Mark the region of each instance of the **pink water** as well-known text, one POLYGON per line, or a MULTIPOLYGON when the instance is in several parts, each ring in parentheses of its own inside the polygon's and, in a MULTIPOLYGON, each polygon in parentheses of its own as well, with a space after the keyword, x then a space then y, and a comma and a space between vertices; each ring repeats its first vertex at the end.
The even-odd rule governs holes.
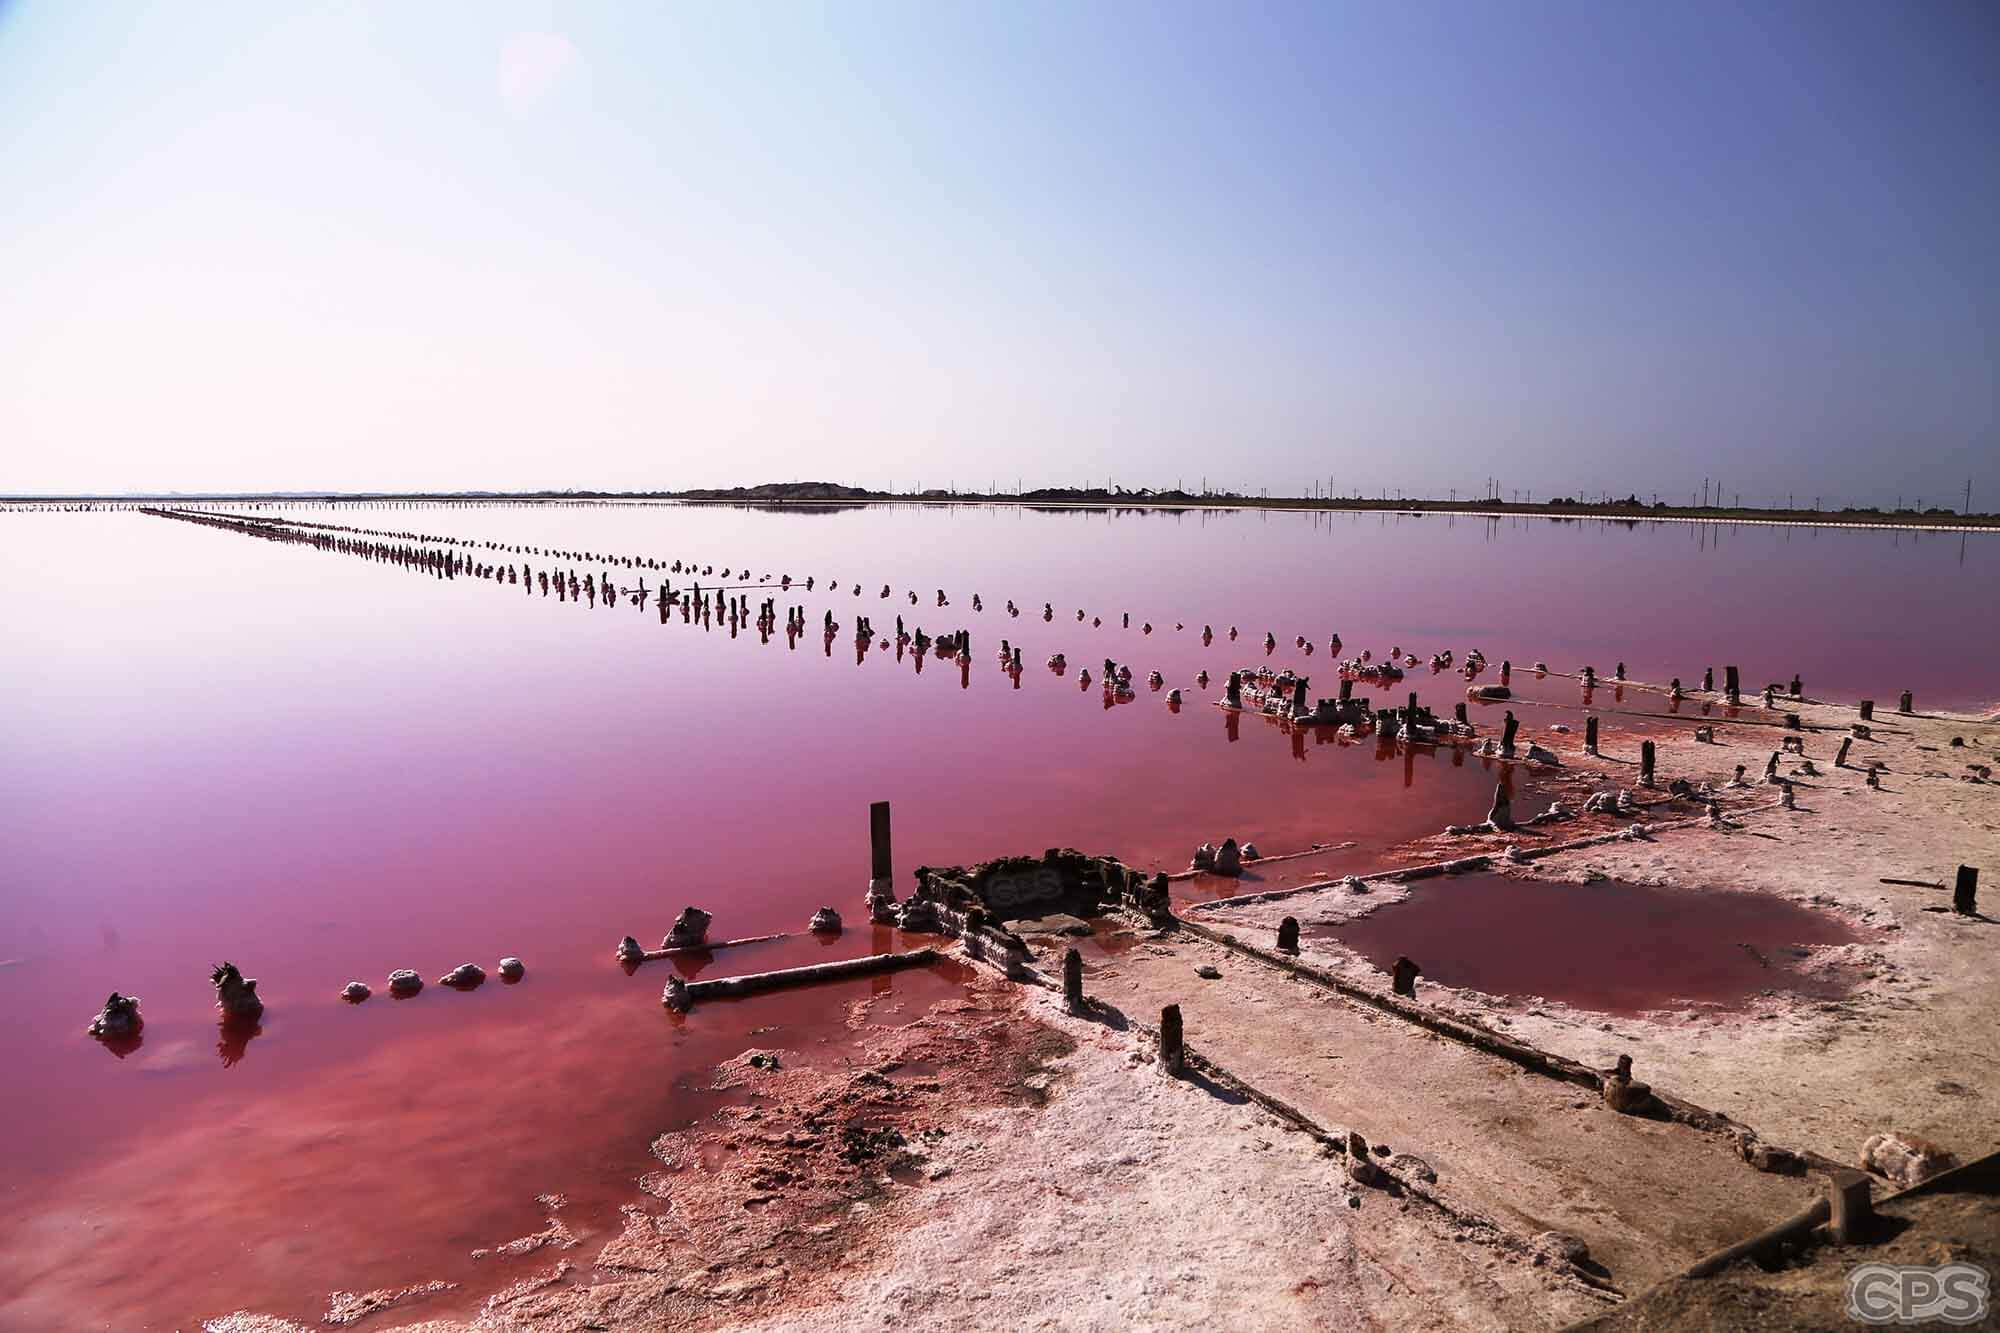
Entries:
POLYGON ((1855 982, 1854 974, 1802 970, 1809 946, 1848 944, 1862 937, 1839 919, 1766 894, 1658 887, 1608 880, 1584 884, 1472 874, 1422 881, 1409 899, 1320 932, 1346 945, 1388 973, 1400 955, 1418 963, 1429 982, 1501 995, 1538 997, 1585 1009, 1627 1015, 1690 1005, 1732 1008, 1765 991, 1786 991, 1822 997, 1845 994, 1855 982))
MULTIPOLYGON (((1459 753, 1343 745, 1211 708, 1231 665, 1295 665, 1333 693, 1328 633, 1359 649, 1465 650, 1660 679, 1738 661, 1748 683, 1803 674, 1809 693, 1962 707, 1993 699, 1993 539, 1744 528, 1649 527, 1255 513, 1122 514, 921 508, 799 513, 644 505, 266 509, 282 516, 816 576, 818 592, 751 592, 806 606, 803 640, 659 620, 652 607, 597 607, 134 514, 0 514, 0 567, 11 595, 0 684, 10 702, 0 822, 0 1053, 17 1089, 0 1107, 9 1153, 0 1261, 0 1326, 177 1327, 244 1305, 310 1318, 331 1290, 453 1279, 470 1295, 517 1277, 467 1254, 539 1228, 536 1192, 568 1192, 573 1228, 612 1227, 655 1133, 701 1112, 703 1070, 751 1044, 844 1050, 844 998, 876 995, 873 984, 703 1009, 677 1023, 658 1006, 659 964, 626 978, 609 956, 625 932, 654 944, 684 902, 714 911, 718 936, 794 930, 823 902, 857 919, 867 872, 867 802, 894 803, 897 870, 1064 844, 1178 868, 1195 842, 1234 834, 1276 853, 1320 842, 1356 845, 1306 864, 1334 872, 1376 864, 1396 842, 1483 816, 1495 769, 1459 753), (389 969, 493 962, 508 952, 528 961, 526 982, 394 1003, 379 992, 389 969), (970 667, 853 649, 855 614, 974 636, 970 667), (259 978, 269 1013, 249 1043, 220 1050, 205 970, 225 957, 259 978), (110 989, 143 997, 145 1042, 121 1059, 81 1034, 110 989), (1135 667, 1137 700, 1112 707, 1075 676, 1109 656, 1135 667), (1190 694, 1177 714, 1143 683, 1152 668, 1190 694), (994 660, 1002 637, 1024 646, 1018 682, 994 660), (333 999, 350 977, 379 989, 359 1008, 333 999), (816 628, 830 606, 844 627, 829 651, 816 628)), ((902 946, 893 933, 857 929, 830 946, 795 938, 716 959, 725 973, 902 946)), ((1462 679, 1415 669, 1384 701, 1415 691, 1442 711, 1463 695, 1462 679)), ((954 982, 920 972, 879 982, 903 1016, 954 982)), ((591 561, 495 557, 596 573, 591 561)))

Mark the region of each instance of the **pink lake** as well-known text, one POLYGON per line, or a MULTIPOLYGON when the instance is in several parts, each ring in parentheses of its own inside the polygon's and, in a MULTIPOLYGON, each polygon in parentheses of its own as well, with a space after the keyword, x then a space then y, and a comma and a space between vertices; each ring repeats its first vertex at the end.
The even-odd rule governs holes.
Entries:
MULTIPOLYGON (((0 1112, 10 1150, 0 1240, 0 1327, 178 1328, 241 1307, 316 1320, 333 1290, 453 1280, 462 1307, 522 1273, 469 1255, 541 1227, 537 1192, 568 1193, 572 1228, 613 1230, 656 1134, 703 1113, 705 1071, 753 1042, 841 1058, 850 1003, 869 1001, 865 1022, 898 1022, 957 984, 943 971, 665 1014, 661 963, 628 978, 610 959, 621 934, 655 944, 684 903, 712 911, 718 937, 797 931, 822 903, 860 922, 870 800, 893 802, 897 871, 1065 844, 1176 870, 1198 842, 1234 834, 1273 852, 1354 843, 1304 863, 1315 875, 1372 867, 1400 842, 1483 816, 1498 769, 1459 751, 1340 744, 1211 707, 1232 665, 1292 665, 1333 694, 1332 632, 1347 653, 1450 650, 1660 680, 1740 663, 1747 684, 1802 675, 1808 694, 1967 709, 1993 705, 1998 537, 1777 528, 1245 512, 1164 513, 940 507, 781 511, 648 504, 266 507, 264 515, 726 566, 808 616, 804 638, 703 627, 622 602, 609 608, 126 512, 0 514, 0 563, 11 598, 0 680, 10 708, 0 826, 0 1056, 18 1088, 0 1112), (505 953, 527 960, 523 983, 389 1001, 387 971, 493 963, 505 953), (268 1014, 248 1043, 220 1044, 205 972, 226 957, 259 979, 268 1014), (971 665, 853 648, 855 615, 972 635, 971 665), (111 989, 143 997, 145 1041, 121 1059, 82 1034, 111 989), (1137 698, 1114 706, 1075 678, 1107 657, 1133 665, 1137 698), (1143 681, 1155 668, 1188 699, 1176 714, 1143 681), (1018 681, 995 661, 1003 637, 1023 647, 1018 681), (334 998, 351 977, 379 992, 358 1008, 334 998), (843 625, 830 647, 816 630, 828 608, 843 625), (780 593, 780 572, 818 585, 780 593)), ((716 958, 712 975, 904 947, 894 931, 854 927, 830 945, 799 936, 716 958)), ((1450 709, 1466 682, 1418 668, 1383 698, 1450 709)), ((1533 683, 1529 729, 1574 711, 1574 681, 1533 683)), ((596 574, 599 562, 482 556, 596 574)))

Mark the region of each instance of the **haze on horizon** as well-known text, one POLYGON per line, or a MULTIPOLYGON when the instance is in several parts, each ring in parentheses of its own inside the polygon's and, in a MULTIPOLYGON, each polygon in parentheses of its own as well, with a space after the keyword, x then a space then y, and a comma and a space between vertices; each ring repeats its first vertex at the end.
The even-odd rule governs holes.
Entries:
POLYGON ((1236 7, 1163 4, 846 5, 354 4, 303 15, 236 0, 187 6, 0 2, 1 492, 241 489, 673 488, 812 478, 872 486, 1198 485, 1472 494, 1497 475, 1504 491, 1686 495, 1709 476, 1750 502, 1894 503, 2000 505, 2000 12, 1985 3, 1391 4, 1236 7))

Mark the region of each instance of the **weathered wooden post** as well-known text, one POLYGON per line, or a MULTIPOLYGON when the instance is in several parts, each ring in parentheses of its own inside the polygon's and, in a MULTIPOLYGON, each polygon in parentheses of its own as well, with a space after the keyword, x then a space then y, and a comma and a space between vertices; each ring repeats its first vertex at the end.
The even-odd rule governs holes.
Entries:
POLYGON ((1586 754, 1597 755, 1599 744, 1599 720, 1597 716, 1591 715, 1586 717, 1585 743, 1584 747, 1586 754))
POLYGON ((1783 729, 1795 731, 1803 729, 1800 714, 1793 712, 1785 712, 1783 729))
POLYGON ((1503 659, 1500 667, 1499 682, 1503 685, 1510 685, 1511 671, 1511 660, 1503 659))
POLYGON ((865 901, 869 909, 871 920, 877 924, 895 924, 896 897, 893 887, 890 802, 878 801, 870 805, 871 861, 871 874, 865 901))
POLYGON ((1829 1226, 1837 1243, 1850 1244, 1867 1238, 1873 1229, 1874 1218, 1870 1180, 1866 1173, 1852 1168, 1842 1168, 1830 1172, 1828 1180, 1829 1226))
POLYGON ((1705 667, 1702 688, 1704 693, 1712 693, 1714 689, 1714 673, 1713 666, 1705 667))
POLYGON ((1733 665, 1725 666, 1725 689, 1727 702, 1731 706, 1739 706, 1741 701, 1739 668, 1733 665))
POLYGON ((1185 1055, 1183 1023, 1180 1007, 1176 1004, 1163 1006, 1160 1022, 1160 1061, 1162 1069, 1171 1076, 1178 1077, 1185 1071, 1185 1055))
POLYGON ((1874 700, 1864 699, 1859 702, 1859 715, 1864 722, 1872 720, 1874 708, 1874 700))
POLYGON ((1640 767, 1642 784, 1649 786, 1653 785, 1656 761, 1656 745, 1652 740, 1644 740, 1641 745, 1640 767))
POLYGON ((1505 714, 1503 721, 1503 730, 1501 744, 1501 751, 1503 755, 1512 755, 1514 748, 1516 735, 1518 728, 1518 719, 1509 709, 1505 714))
POLYGON ((1913 691, 1906 690, 1901 693, 1898 709, 1899 713, 1907 715, 1913 713, 1913 691))
POLYGON ((1467 703, 1462 700, 1456 703, 1454 707, 1454 715, 1456 722, 1462 725, 1469 724, 1467 703))
POLYGON ((1353 680, 1344 678, 1339 682, 1338 699, 1343 702, 1349 701, 1352 696, 1353 680))
POLYGON ((1227 681, 1225 698, 1228 706, 1232 708, 1241 708, 1242 704, 1241 695, 1241 673, 1237 671, 1232 671, 1227 681))
POLYGON ((1853 737, 1849 736, 1842 739, 1834 762, 1836 767, 1845 767, 1853 737))
POLYGON ((1626 664, 1622 661, 1618 661, 1615 667, 1615 680, 1621 682, 1626 681, 1626 664))
POLYGON ((1065 1004, 1071 1012, 1082 1012, 1085 1005, 1083 986, 1083 965, 1080 951, 1072 947, 1066 950, 1063 961, 1063 991, 1065 1004))
POLYGON ((1295 954, 1299 952, 1300 925, 1296 918, 1288 916, 1282 919, 1278 927, 1276 947, 1281 953, 1295 954))
POLYGON ((1977 868, 1961 864, 1957 871, 1953 903, 1954 911, 1962 915, 1971 916, 1977 914, 1976 903, 1977 868))

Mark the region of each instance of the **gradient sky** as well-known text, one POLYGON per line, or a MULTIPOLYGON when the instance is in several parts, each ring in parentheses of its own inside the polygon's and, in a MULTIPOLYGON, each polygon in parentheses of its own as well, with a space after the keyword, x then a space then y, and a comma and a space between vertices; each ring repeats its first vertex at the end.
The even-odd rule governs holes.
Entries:
POLYGON ((1985 3, 1408 3, 1247 6, 1212 4, 370 4, 327 5, 0 2, 0 491, 241 488, 670 487, 811 478, 867 484, 1216 483, 1297 491, 1316 475, 1347 491, 1632 491, 1684 499, 1708 475, 1750 500, 1906 501, 2000 506, 2000 9, 1985 3))

